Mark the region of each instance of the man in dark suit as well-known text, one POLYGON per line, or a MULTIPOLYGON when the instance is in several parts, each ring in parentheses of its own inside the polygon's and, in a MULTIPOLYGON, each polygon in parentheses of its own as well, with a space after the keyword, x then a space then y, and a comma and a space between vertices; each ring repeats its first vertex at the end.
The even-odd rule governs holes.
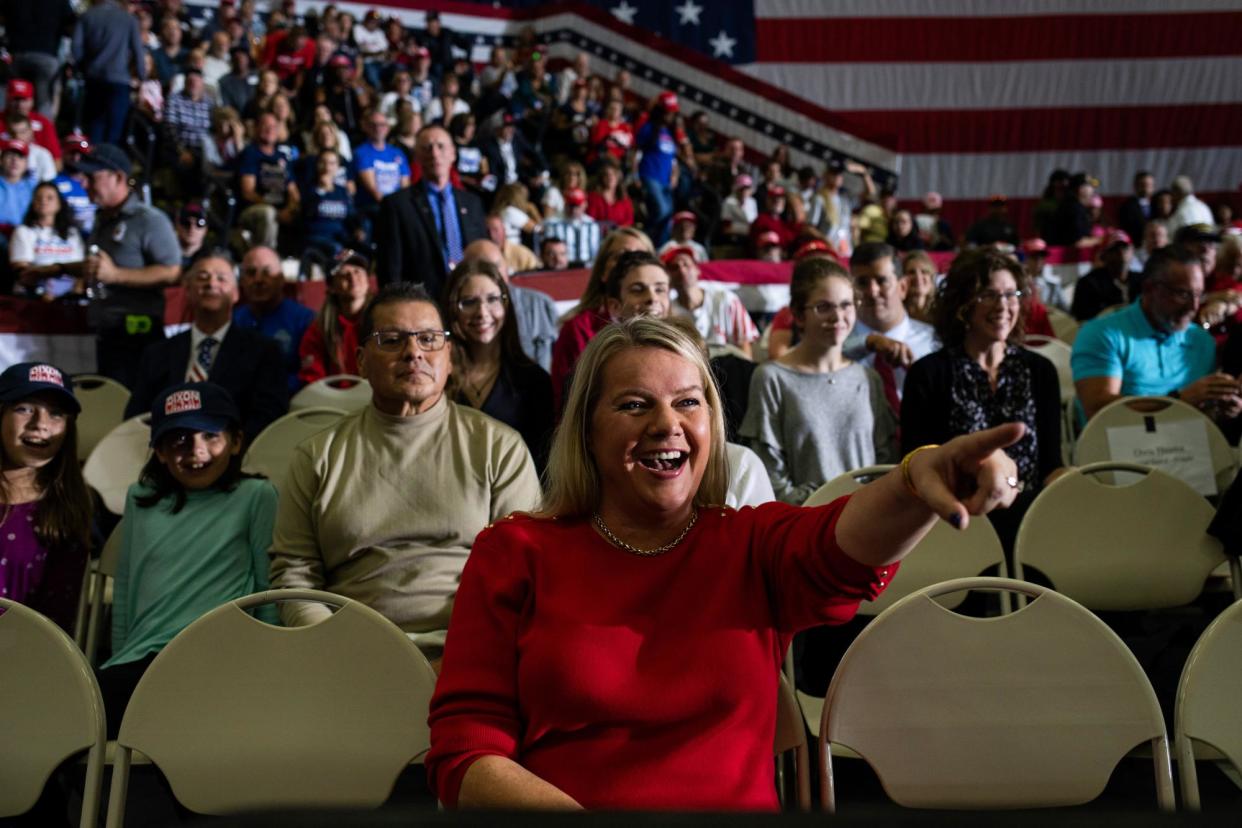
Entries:
POLYGON ((548 163, 540 150, 528 141, 517 128, 517 123, 513 114, 506 112, 494 133, 485 137, 481 142, 480 148, 488 163, 490 172, 496 176, 498 187, 533 178, 548 168, 548 163))
POLYGON ((454 141, 446 130, 438 126, 426 126, 417 134, 416 155, 423 177, 414 184, 385 197, 381 203, 376 228, 377 279, 381 285, 404 281, 422 283, 430 295, 439 299, 449 271, 462 260, 464 247, 476 239, 487 238, 484 207, 477 195, 451 185, 451 173, 456 161, 454 141))
POLYGON ((1145 170, 1137 173, 1134 178, 1134 194, 1123 202, 1119 211, 1119 225, 1134 241, 1143 239, 1145 225, 1151 217, 1151 201, 1155 188, 1155 180, 1151 173, 1145 170))
POLYGON ((209 381, 226 389, 240 408, 245 439, 248 443, 271 422, 287 412, 288 394, 280 350, 276 344, 257 331, 231 325, 232 312, 238 296, 237 280, 233 264, 224 256, 210 255, 196 261, 183 280, 186 301, 192 312, 193 323, 190 330, 147 347, 141 358, 137 381, 125 413, 126 418, 149 412, 153 402, 163 389, 189 381, 198 382, 209 381))

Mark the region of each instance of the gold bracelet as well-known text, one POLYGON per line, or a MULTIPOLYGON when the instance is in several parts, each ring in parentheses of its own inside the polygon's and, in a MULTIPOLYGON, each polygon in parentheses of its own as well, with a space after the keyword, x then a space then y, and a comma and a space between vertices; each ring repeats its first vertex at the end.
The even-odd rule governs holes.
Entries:
POLYGON ((917 499, 922 500, 921 496, 913 483, 910 471, 910 464, 914 456, 920 452, 926 450, 940 448, 939 444, 927 444, 916 448, 907 453, 900 464, 900 468, 903 481, 910 494, 917 499))

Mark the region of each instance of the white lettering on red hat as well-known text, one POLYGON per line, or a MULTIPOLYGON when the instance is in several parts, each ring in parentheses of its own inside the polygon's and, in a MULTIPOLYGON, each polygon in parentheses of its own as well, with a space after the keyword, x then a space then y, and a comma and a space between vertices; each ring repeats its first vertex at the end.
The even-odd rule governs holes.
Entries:
POLYGON ((165 401, 164 412, 166 416, 191 411, 202 410, 201 394, 195 390, 182 390, 170 394, 165 401))
POLYGON ((32 366, 29 372, 29 381, 53 384, 64 388, 64 383, 61 372, 53 366, 43 364, 32 366))

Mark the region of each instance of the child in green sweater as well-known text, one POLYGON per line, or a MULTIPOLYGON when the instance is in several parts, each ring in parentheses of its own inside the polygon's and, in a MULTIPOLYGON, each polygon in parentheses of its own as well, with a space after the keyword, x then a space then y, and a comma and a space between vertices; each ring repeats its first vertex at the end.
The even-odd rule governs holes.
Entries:
MULTIPOLYGON (((268 481, 241 473, 240 413, 226 390, 210 383, 188 383, 165 390, 153 404, 151 445, 154 453, 143 470, 140 481, 129 489, 122 524, 122 547, 114 586, 112 656, 98 672, 107 718, 109 738, 115 738, 126 705, 143 673, 159 652, 179 632, 203 614, 231 600, 268 588, 268 552, 277 503, 277 492, 268 481)), ((259 617, 270 623, 278 623, 274 606, 259 610, 259 617)))

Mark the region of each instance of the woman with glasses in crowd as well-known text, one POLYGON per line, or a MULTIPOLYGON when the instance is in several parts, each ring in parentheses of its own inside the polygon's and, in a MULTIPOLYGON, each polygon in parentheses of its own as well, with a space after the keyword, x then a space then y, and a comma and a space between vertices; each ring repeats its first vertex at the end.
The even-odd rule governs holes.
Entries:
POLYGON ((1022 426, 1010 425, 912 453, 902 468, 829 505, 804 509, 776 502, 736 510, 722 506, 729 477, 721 403, 706 360, 695 341, 669 322, 641 315, 601 330, 582 355, 551 451, 544 502, 535 514, 513 514, 477 535, 461 577, 429 719, 431 748, 426 760, 430 788, 448 808, 777 810, 772 747, 776 721, 777 675, 792 634, 811 625, 848 621, 862 600, 879 595, 898 564, 940 517, 959 525, 1012 499, 1013 462, 996 450, 1021 436, 1022 426))
POLYGON ((1062 472, 1060 383, 1054 366, 1048 359, 1023 347, 1026 312, 1025 293, 1028 283, 1022 267, 1012 258, 988 249, 962 253, 954 261, 942 284, 934 308, 934 326, 943 348, 919 360, 909 369, 904 386, 901 410, 901 441, 903 450, 928 443, 943 443, 956 436, 976 432, 1002 423, 1021 422, 1027 426, 1025 436, 1005 451, 1016 462, 1023 491, 1014 507, 992 517, 1005 549, 1011 549, 1020 518, 1037 491, 1062 472))
POLYGON ((478 410, 514 428, 523 438, 539 471, 545 467, 550 436, 554 423, 551 381, 547 372, 528 358, 520 346, 517 317, 513 314, 509 289, 496 267, 486 260, 462 262, 452 273, 445 294, 445 305, 455 346, 453 352, 454 401, 478 410))
POLYGON ((800 506, 820 486, 846 471, 895 460, 895 417, 885 397, 881 378, 871 369, 845 358, 842 347, 857 321, 854 287, 848 272, 836 262, 822 257, 809 257, 796 265, 790 284, 790 307, 802 335, 799 343, 780 357, 758 366, 751 380, 749 402, 739 433, 765 462, 777 499, 800 506))

